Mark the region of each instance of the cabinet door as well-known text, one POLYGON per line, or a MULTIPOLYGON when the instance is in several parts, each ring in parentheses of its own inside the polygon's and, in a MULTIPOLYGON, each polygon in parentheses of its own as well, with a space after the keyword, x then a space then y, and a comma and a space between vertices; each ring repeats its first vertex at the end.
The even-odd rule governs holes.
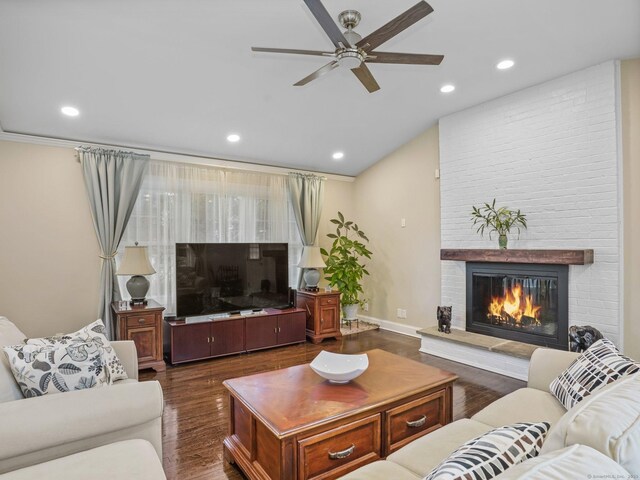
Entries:
POLYGON ((315 331, 314 318, 315 304, 315 300, 312 298, 298 294, 296 297, 296 306, 305 310, 306 328, 311 331, 315 331))
POLYGON ((244 319, 235 319, 216 322, 211 323, 211 356, 217 356, 240 352, 244 351, 244 319))
POLYGON ((321 306, 319 310, 320 310, 320 324, 319 333, 327 333, 336 332, 338 329, 338 320, 339 322, 338 308, 334 305, 328 305, 326 306, 321 306))
POLYGON ((157 343, 156 326, 142 326, 144 327, 127 328, 127 338, 134 341, 136 348, 138 359, 140 363, 147 361, 155 361, 157 358, 157 343))
POLYGON ((278 343, 277 338, 278 316, 274 315, 272 316, 262 316, 245 319, 246 331, 246 351, 270 347, 275 345, 278 343))
POLYGON ((197 324, 183 325, 171 328, 171 349, 171 359, 173 363, 210 357, 211 348, 210 339, 210 332, 211 324, 208 322, 197 324))
POLYGON ((286 344, 300 342, 304 342, 306 338, 306 332, 305 328, 306 320, 306 314, 303 312, 299 312, 290 314, 278 316, 278 344, 286 344))

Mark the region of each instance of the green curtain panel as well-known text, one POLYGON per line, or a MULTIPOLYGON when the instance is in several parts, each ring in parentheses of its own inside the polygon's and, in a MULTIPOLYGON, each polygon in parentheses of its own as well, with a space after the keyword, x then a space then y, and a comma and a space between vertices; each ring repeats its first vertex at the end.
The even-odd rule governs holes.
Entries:
POLYGON ((100 257, 102 261, 100 284, 99 318, 102 318, 107 330, 108 339, 115 339, 115 332, 110 306, 111 302, 121 299, 119 286, 115 275, 116 269, 115 258, 120 242, 138 196, 143 177, 149 162, 149 156, 126 152, 96 148, 78 148, 80 160, 94 226, 101 252, 100 257))
MULTIPOLYGON (((311 246, 315 244, 324 200, 324 184, 325 178, 317 175, 295 173, 291 172, 288 177, 289 183, 289 191, 290 199, 299 233, 304 246, 311 246)), ((300 268, 298 278, 298 288, 303 288, 302 270, 300 268)))

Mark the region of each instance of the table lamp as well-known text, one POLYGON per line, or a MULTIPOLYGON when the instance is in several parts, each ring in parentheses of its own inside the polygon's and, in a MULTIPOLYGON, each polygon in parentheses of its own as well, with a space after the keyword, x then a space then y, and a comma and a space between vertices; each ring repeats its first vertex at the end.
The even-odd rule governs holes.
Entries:
POLYGON ((149 260, 146 246, 138 246, 137 241, 134 246, 129 246, 125 247, 124 258, 117 271, 116 275, 133 275, 126 283, 126 287, 131 297, 131 305, 141 304, 146 305, 145 297, 149 289, 150 284, 148 280, 144 275, 150 275, 156 273, 149 260))
POLYGON ((324 261, 320 252, 320 247, 312 246, 304 246, 300 261, 297 266, 304 269, 303 277, 306 284, 306 291, 318 291, 318 284, 321 275, 318 269, 326 266, 324 261))

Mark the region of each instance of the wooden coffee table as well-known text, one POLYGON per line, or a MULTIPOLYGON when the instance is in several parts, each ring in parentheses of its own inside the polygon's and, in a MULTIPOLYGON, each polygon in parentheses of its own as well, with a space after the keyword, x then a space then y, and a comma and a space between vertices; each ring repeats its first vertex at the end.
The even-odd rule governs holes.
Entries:
POLYGON ((347 384, 332 384, 316 374, 307 364, 229 380, 223 382, 230 393, 230 431, 224 442, 225 459, 231 463, 236 463, 250 479, 331 479, 386 456, 413 440, 450 422, 452 418, 452 384, 458 378, 455 374, 380 350, 367 351, 370 367, 358 378, 347 384))

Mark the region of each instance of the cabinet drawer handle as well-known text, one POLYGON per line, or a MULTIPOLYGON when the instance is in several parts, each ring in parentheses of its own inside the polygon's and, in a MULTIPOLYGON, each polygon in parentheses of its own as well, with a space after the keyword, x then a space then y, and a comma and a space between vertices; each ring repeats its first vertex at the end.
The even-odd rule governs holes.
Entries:
POLYGON ((421 427, 425 424, 427 419, 426 415, 422 415, 418 420, 412 421, 406 421, 406 425, 411 428, 416 428, 421 427))
POLYGON ((350 447, 344 450, 336 452, 328 452, 328 455, 330 459, 334 460, 339 459, 343 459, 348 457, 353 453, 355 449, 355 445, 353 443, 350 447))
POLYGON ((145 319, 143 318, 139 318, 138 321, 138 323, 143 324, 145 321, 145 319))
POLYGON ((210 337, 207 337, 207 342, 210 343, 210 337))
POLYGON ((212 336, 211 339, 211 343, 214 343, 215 339, 216 338, 212 336))

